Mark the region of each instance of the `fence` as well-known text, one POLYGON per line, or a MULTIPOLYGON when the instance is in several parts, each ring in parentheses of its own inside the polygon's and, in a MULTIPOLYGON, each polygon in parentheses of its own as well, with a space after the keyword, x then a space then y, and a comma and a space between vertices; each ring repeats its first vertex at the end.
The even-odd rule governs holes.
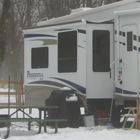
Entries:
POLYGON ((6 97, 5 98, 7 97, 7 102, 4 102, 4 104, 1 100, 0 102, 0 106, 20 105, 20 106, 23 105, 24 105, 24 100, 23 85, 23 81, 12 81, 8 80, 10 81, 0 81, 0 88, 3 89, 7 89, 7 91, 0 91, 0 98, 2 95, 6 97), (15 102, 11 102, 11 96, 14 96, 15 98, 15 102))

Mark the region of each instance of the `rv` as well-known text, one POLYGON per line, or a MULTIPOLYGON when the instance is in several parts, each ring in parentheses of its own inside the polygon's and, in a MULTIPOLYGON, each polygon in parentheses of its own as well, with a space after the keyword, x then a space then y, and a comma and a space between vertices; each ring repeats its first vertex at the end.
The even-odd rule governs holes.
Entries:
POLYGON ((110 119, 113 111, 118 110, 119 111, 128 105, 131 106, 135 105, 135 99, 139 97, 140 83, 139 85, 140 77, 140 57, 139 53, 140 39, 139 33, 140 29, 140 0, 125 0, 111 4, 110 4, 95 8, 80 8, 72 11, 70 15, 65 16, 48 20, 44 20, 39 22, 36 27, 28 28, 23 29, 25 46, 24 47, 24 79, 25 105, 36 105, 41 106, 45 105, 45 100, 49 98, 51 94, 54 90, 62 90, 66 88, 69 88, 73 90, 75 95, 80 99, 85 108, 101 109, 107 112, 110 119))

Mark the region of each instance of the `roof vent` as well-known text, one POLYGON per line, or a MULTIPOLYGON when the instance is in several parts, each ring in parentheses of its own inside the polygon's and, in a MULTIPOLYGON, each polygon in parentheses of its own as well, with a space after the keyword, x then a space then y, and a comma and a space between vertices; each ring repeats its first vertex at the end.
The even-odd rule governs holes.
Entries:
POLYGON ((46 17, 42 19, 39 21, 44 21, 48 20, 48 17, 46 17))

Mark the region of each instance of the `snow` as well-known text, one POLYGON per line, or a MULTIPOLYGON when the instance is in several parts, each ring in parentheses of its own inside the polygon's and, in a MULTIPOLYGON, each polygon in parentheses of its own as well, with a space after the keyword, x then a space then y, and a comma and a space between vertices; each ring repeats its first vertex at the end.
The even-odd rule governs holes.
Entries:
POLYGON ((131 140, 136 139, 134 140, 139 140, 140 136, 140 131, 138 130, 131 130, 115 129, 103 126, 94 126, 96 127, 88 128, 83 127, 77 128, 59 128, 59 130, 57 134, 53 134, 52 130, 49 129, 47 133, 36 134, 36 132, 32 130, 31 132, 20 130, 20 132, 17 128, 17 130, 12 130, 8 139, 9 140, 31 140, 29 139, 38 140, 74 140, 94 140, 92 139, 99 140, 131 140))
MULTIPOLYGON (((0 92, 8 92, 8 89, 0 88, 0 92)), ((10 88, 10 92, 15 92, 15 90, 11 89, 10 88)))
MULTIPOLYGON (((7 103, 8 101, 8 96, 4 95, 0 95, 0 103, 7 103)), ((15 103, 16 102, 16 98, 15 95, 11 95, 10 97, 10 101, 11 103, 15 103)), ((0 92, 8 92, 8 89, 0 88, 0 92)), ((10 92, 15 92, 15 90, 11 89, 10 88, 10 92)))
MULTIPOLYGON (((23 123, 19 122, 21 123, 12 123, 11 127, 10 128, 10 134, 8 140, 50 140, 94 140, 92 139, 99 140, 134 140, 132 139, 139 140, 140 138, 140 130, 133 129, 131 130, 125 130, 121 128, 116 128, 109 126, 94 126, 87 128, 89 127, 70 128, 59 128, 57 134, 54 134, 54 129, 50 127, 47 127, 47 133, 43 132, 43 126, 42 129, 41 134, 37 134, 38 130, 38 126, 37 123, 33 122, 31 127, 31 131, 28 131, 27 124, 28 123, 23 123)), ((3 136, 6 132, 6 128, 0 128, 0 135, 1 133, 0 140, 4 139, 3 138, 3 136)), ((37 117, 38 115, 38 110, 34 109, 31 114, 33 117, 37 117)), ((7 97, 5 96, 0 96, 0 102, 5 102, 7 101, 7 97)), ((8 110, 4 109, 0 109, 0 114, 6 114, 8 110)), ((23 116, 22 112, 17 115, 20 116, 18 117, 23 116)), ((10 112, 12 113, 14 111, 13 108, 10 112)), ((27 113, 29 113, 29 110, 26 110, 27 113)), ((16 117, 16 114, 13 116, 16 117)))

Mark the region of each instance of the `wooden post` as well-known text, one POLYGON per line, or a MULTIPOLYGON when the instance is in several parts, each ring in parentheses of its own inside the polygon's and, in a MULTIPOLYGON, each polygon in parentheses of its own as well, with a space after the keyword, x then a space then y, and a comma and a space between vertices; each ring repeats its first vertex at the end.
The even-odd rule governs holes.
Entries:
MULTIPOLYGON (((15 106, 20 105, 24 105, 24 98, 23 94, 24 96, 23 87, 23 80, 21 81, 11 81, 11 78, 9 74, 8 79, 8 81, 0 81, 0 84, 2 84, 6 85, 4 84, 8 85, 8 91, 6 92, 0 92, 0 95, 6 95, 7 97, 7 102, 5 103, 0 103, 1 106, 7 106, 7 107, 11 105, 17 105, 15 106), (11 95, 15 95, 15 98, 16 102, 15 103, 11 103, 10 101, 11 95), (10 91, 11 85, 12 84, 16 85, 15 86, 15 92, 12 92, 10 91), (18 95, 19 92, 20 95, 18 95)), ((7 109, 8 113, 10 113, 9 110, 8 111, 7 109)))
POLYGON ((139 130, 140 130, 140 119, 139 121, 140 117, 140 110, 139 112, 140 106, 140 102, 138 97, 136 100, 137 113, 136 122, 136 127, 135 128, 139 130))
POLYGON ((17 99, 18 105, 22 106, 21 105, 21 86, 17 81, 17 99))
MULTIPOLYGON (((21 88, 22 100, 22 105, 24 105, 24 101, 23 94, 23 78, 21 74, 21 88)), ((25 117, 23 112, 23 119, 25 117)), ((24 109, 23 110, 24 112, 24 109)))
POLYGON ((32 114, 32 108, 29 108, 29 114, 32 114))
POLYGON ((10 115, 10 107, 9 109, 10 103, 10 74, 8 77, 8 115, 10 115))
POLYGON ((21 89, 22 99, 22 103, 24 106, 24 102, 23 91, 23 78, 21 74, 21 89))
MULTIPOLYGON (((17 81, 15 82, 16 90, 16 106, 18 106, 18 102, 17 95, 17 81)), ((18 118, 18 111, 16 114, 16 118, 18 118)))

